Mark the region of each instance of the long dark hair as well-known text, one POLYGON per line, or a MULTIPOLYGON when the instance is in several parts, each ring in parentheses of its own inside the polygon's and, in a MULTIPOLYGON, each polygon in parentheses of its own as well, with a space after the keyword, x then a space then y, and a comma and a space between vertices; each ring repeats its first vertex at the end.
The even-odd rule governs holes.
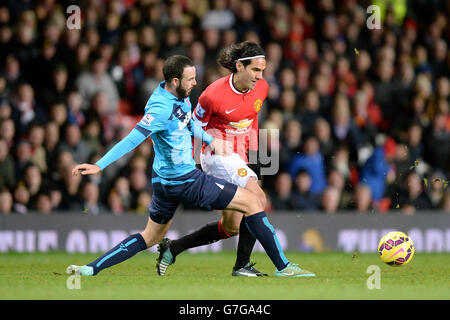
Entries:
MULTIPOLYGON (((249 41, 245 41, 240 43, 232 45, 228 47, 221 50, 218 57, 217 61, 220 65, 234 73, 237 72, 236 65, 237 60, 244 58, 265 55, 264 50, 257 44, 253 42, 249 41)), ((240 61, 246 66, 251 63, 251 59, 240 61)))

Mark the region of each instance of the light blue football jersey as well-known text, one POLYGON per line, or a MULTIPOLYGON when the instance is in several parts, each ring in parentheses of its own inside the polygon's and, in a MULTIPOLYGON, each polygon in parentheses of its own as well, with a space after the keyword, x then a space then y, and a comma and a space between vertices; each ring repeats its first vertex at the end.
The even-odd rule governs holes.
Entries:
POLYGON ((105 156, 96 163, 102 169, 128 152, 132 150, 150 136, 152 140, 155 154, 153 169, 157 175, 163 178, 172 178, 184 175, 189 172, 195 169, 195 162, 193 158, 193 153, 192 136, 200 139, 208 144, 212 142, 213 137, 208 134, 197 124, 191 118, 191 104, 189 98, 178 98, 171 93, 164 89, 165 81, 162 81, 150 97, 145 108, 145 114, 128 136, 111 149, 105 156))

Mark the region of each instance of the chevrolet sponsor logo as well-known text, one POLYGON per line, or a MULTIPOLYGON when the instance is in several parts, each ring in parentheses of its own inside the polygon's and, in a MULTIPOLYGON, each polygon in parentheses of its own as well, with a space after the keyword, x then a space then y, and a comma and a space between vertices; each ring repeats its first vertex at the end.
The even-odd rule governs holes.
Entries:
POLYGON ((238 122, 230 122, 228 125, 236 129, 244 129, 248 127, 253 124, 253 119, 251 120, 245 119, 238 122))

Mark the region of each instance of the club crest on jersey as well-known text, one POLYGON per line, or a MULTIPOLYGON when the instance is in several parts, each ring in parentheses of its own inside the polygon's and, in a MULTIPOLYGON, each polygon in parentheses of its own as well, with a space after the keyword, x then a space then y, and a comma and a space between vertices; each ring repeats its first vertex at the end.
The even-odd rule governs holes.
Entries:
POLYGON ((140 123, 146 126, 150 126, 151 122, 155 119, 151 114, 145 114, 141 120, 140 123))
POLYGON ((238 174, 240 177, 244 177, 247 176, 247 170, 245 168, 242 168, 238 169, 238 174))
POLYGON ((200 118, 202 118, 204 115, 205 111, 199 103, 198 102, 196 109, 196 115, 200 118))
POLYGON ((258 99, 257 99, 254 104, 254 108, 255 112, 259 112, 261 110, 262 104, 262 100, 258 99))

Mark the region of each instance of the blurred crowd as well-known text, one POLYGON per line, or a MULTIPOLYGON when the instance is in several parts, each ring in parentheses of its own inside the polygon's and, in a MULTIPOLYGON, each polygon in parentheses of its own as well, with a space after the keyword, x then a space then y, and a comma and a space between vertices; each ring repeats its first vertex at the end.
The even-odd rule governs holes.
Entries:
POLYGON ((162 66, 164 59, 174 54, 188 55, 195 63, 198 84, 190 96, 193 107, 206 86, 227 73, 215 63, 219 49, 247 39, 259 43, 266 51, 267 66, 264 75, 271 89, 260 113, 260 128, 279 131, 280 141, 261 141, 270 145, 273 154, 279 154, 279 172, 272 176, 264 176, 262 185, 268 196, 268 211, 288 210, 294 213, 313 211, 332 213, 337 211, 386 213, 392 210, 410 214, 424 210, 450 211, 449 175, 450 171, 450 52, 448 48, 450 37, 450 3, 446 0, 403 0, 367 1, 345 0, 186 0, 174 1, 152 0, 88 0, 84 1, 28 0, 3 0, 0 5, 0 212, 25 214, 36 211, 44 213, 67 211, 97 214, 105 212, 146 214, 152 193, 150 177, 153 152, 151 141, 147 141, 96 176, 84 177, 71 175, 71 170, 76 163, 93 163, 132 129, 143 113, 147 99, 162 79, 162 66), (372 28, 367 9, 372 4, 378 5, 381 13, 381 28, 372 28), (66 11, 71 4, 80 7, 80 28, 76 26, 77 11, 66 11))

